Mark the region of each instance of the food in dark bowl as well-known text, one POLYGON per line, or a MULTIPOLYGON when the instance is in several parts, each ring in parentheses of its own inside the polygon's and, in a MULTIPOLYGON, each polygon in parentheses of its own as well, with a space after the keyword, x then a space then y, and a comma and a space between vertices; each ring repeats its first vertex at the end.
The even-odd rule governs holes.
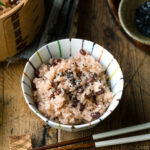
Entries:
POLYGON ((140 32, 144 35, 150 37, 150 1, 148 1, 146 2, 139 7, 136 11, 135 16, 135 22, 136 26, 139 31, 140 32))

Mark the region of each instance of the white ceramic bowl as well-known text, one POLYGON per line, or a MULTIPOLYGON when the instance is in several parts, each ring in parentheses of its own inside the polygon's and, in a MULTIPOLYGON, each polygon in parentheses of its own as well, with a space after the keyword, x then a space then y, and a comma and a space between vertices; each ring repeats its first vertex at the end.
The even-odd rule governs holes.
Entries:
POLYGON ((117 107, 122 96, 124 83, 123 76, 122 72, 118 63, 110 53, 105 49, 99 45, 90 41, 79 39, 62 39, 64 40, 55 41, 48 44, 39 49, 38 51, 31 56, 29 60, 26 64, 24 70, 21 83, 23 94, 25 98, 26 102, 31 110, 49 125, 55 128, 58 128, 64 130, 73 132, 74 131, 78 131, 87 129, 92 127, 98 124, 99 123, 111 114, 113 110, 117 107), (71 56, 73 56, 74 57, 77 51, 80 51, 80 49, 84 49, 85 51, 90 52, 90 54, 106 68, 107 74, 108 74, 112 92, 114 93, 114 97, 109 107, 105 113, 99 118, 89 123, 78 125, 66 125, 60 124, 50 120, 41 114, 38 110, 32 98, 32 88, 31 84, 34 77, 34 73, 35 69, 39 67, 42 63, 47 63, 50 58, 67 58, 71 56))

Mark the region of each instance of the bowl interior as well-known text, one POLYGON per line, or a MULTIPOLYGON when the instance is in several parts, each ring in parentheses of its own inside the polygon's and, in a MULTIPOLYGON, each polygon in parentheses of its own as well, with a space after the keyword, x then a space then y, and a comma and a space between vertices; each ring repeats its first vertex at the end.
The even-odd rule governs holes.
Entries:
POLYGON ((119 16, 120 22, 123 28, 128 35, 137 41, 147 45, 150 45, 150 38, 145 36, 138 31, 136 26, 135 23, 135 15, 136 9, 140 7, 141 5, 142 4, 148 0, 121 0, 119 7, 119 16))
POLYGON ((124 83, 123 76, 122 72, 118 63, 110 53, 105 49, 99 45, 90 41, 78 39, 63 39, 65 40, 61 40, 50 43, 46 45, 41 48, 35 53, 34 53, 26 64, 22 78, 22 88, 25 99, 27 104, 28 104, 32 111, 33 111, 41 118, 50 125, 56 128, 67 129, 78 129, 85 129, 85 127, 88 127, 96 124, 102 120, 103 120, 116 108, 122 95, 124 83), (47 63, 50 58, 69 58, 70 56, 74 57, 76 54, 78 50, 79 52, 81 48, 85 50, 95 57, 95 59, 101 63, 103 65, 106 70, 107 74, 108 74, 112 92, 114 93, 114 98, 106 112, 98 119, 89 123, 84 124, 80 125, 70 126, 72 125, 64 125, 56 123, 50 120, 49 120, 40 113, 36 107, 32 98, 32 81, 34 77, 34 73, 37 68, 43 63, 47 63))

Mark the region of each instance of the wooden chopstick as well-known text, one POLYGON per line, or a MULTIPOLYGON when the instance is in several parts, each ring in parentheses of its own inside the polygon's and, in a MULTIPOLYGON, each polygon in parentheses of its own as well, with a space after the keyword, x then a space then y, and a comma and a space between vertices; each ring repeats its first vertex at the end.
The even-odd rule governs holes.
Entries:
POLYGON ((59 150, 78 150, 76 149, 80 150, 82 148, 88 148, 95 147, 95 143, 93 142, 89 142, 91 143, 85 144, 71 145, 70 145, 63 147, 59 148, 59 150))
POLYGON ((55 144, 53 144, 45 146, 34 148, 31 150, 43 150, 53 148, 55 148, 68 145, 82 142, 87 141, 91 141, 92 139, 93 141, 92 136, 86 136, 88 137, 84 137, 76 139, 66 141, 57 143, 55 144))
POLYGON ((82 148, 88 148, 93 147, 97 148, 100 147, 98 148, 102 147, 106 147, 116 145, 125 144, 130 143, 143 141, 150 140, 150 134, 143 134, 145 135, 134 136, 123 138, 111 140, 109 140, 98 142, 91 142, 87 144, 74 145, 70 146, 71 145, 67 146, 64 147, 58 149, 60 150, 74 150, 82 148))
MULTIPOLYGON (((61 142, 54 144, 46 146, 35 148, 31 150, 44 150, 50 148, 48 149, 53 148, 55 148, 68 145, 82 142, 87 141, 92 141, 100 139, 114 136, 118 135, 127 134, 125 133, 130 133, 143 130, 148 129, 150 129, 150 122, 146 123, 138 125, 133 126, 120 129, 110 131, 102 133, 97 134, 93 134, 95 135, 85 137, 72 140, 61 142)), ((82 144, 79 146, 84 145, 82 146, 87 146, 87 144, 82 144)), ((92 143, 94 143, 93 141, 92 143)), ((70 145, 69 147, 71 147, 70 145)), ((91 145, 92 147, 92 144, 91 145)), ((75 149, 75 146, 74 147, 75 149)))

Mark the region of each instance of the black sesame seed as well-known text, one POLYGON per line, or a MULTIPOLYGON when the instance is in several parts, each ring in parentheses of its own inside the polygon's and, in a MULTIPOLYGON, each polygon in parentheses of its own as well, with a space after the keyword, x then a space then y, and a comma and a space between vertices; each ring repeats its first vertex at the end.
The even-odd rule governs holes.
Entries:
POLYGON ((96 96, 97 95, 93 95, 93 101, 97 106, 96 96))
POLYGON ((82 82, 79 80, 75 82, 77 83, 75 84, 79 84, 78 85, 82 82))
POLYGON ((39 104, 36 100, 35 103, 36 107, 39 107, 39 104))
POLYGON ((79 88, 78 88, 77 92, 80 93, 81 93, 85 90, 81 87, 79 88))
POLYGON ((80 104, 80 111, 83 111, 85 107, 85 105, 81 103, 80 104))
POLYGON ((75 101, 72 102, 72 107, 77 107, 77 102, 75 101))
POLYGON ((93 97, 93 93, 91 93, 85 96, 88 98, 92 98, 93 97))
POLYGON ((77 105, 79 101, 79 99, 78 101, 76 97, 75 96, 72 100, 72 107, 77 107, 77 105))
MULTIPOLYGON (((68 96, 71 101, 72 95, 69 91, 68 96)), ((67 92, 66 91, 66 93, 67 93, 67 92)))
POLYGON ((51 93, 50 98, 55 98, 54 94, 52 94, 51 93))
POLYGON ((95 93, 98 95, 100 95, 104 93, 104 88, 100 88, 102 89, 98 92, 95 93))
POLYGON ((36 90, 36 86, 32 81, 32 90, 36 90))
POLYGON ((70 80, 71 84, 75 85, 76 83, 75 84, 75 79, 73 78, 70 80))

